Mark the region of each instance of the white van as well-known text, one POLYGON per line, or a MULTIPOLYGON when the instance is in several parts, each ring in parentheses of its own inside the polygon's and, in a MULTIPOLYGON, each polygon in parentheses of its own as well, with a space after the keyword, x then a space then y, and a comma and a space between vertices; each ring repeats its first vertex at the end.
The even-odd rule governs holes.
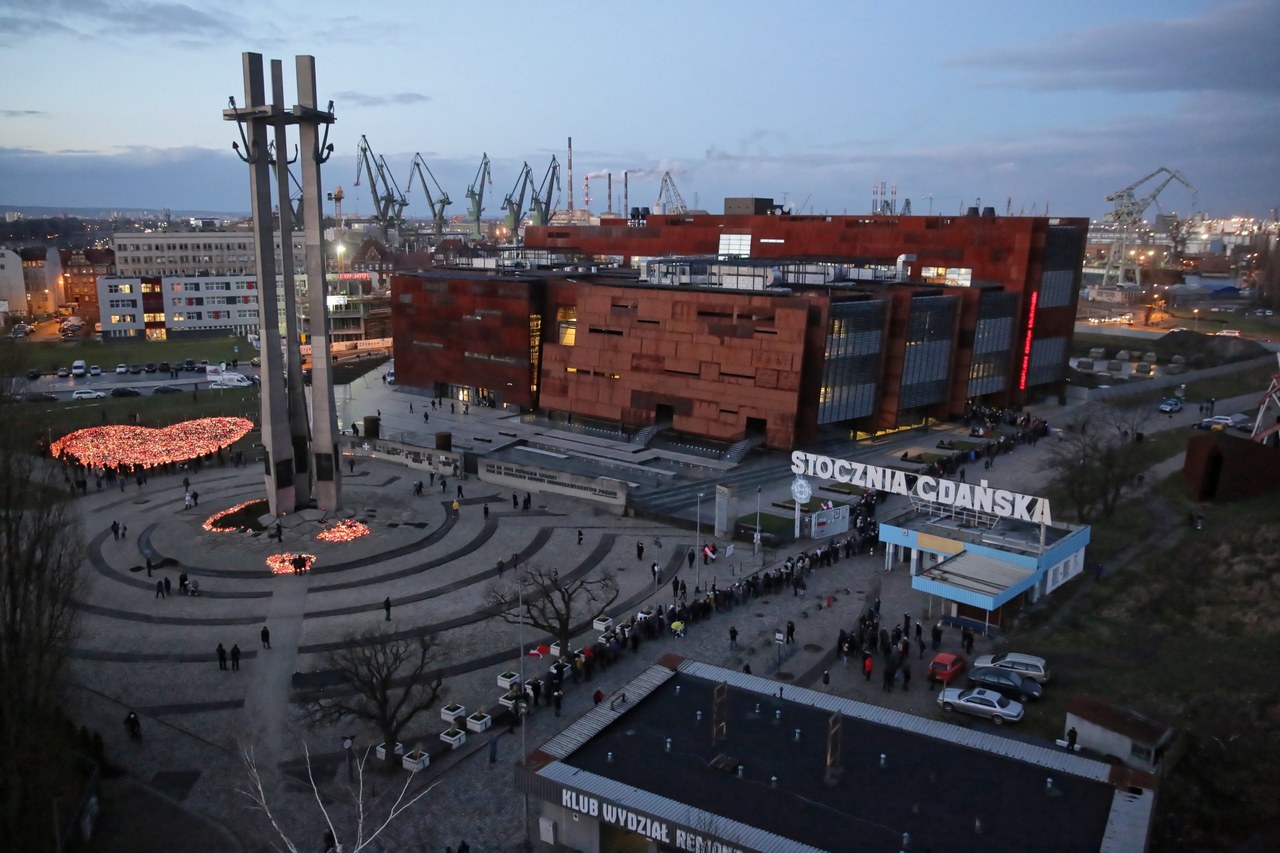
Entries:
POLYGON ((87 373, 87 368, 85 360, 75 360, 72 365, 71 372, 72 377, 84 377, 87 373))

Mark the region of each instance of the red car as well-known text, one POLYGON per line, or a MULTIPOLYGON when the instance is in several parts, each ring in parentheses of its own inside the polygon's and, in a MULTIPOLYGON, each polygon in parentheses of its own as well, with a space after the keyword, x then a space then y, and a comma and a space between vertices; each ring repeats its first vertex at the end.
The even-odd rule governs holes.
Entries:
POLYGON ((936 655, 929 665, 928 677, 944 684, 948 684, 966 669, 967 661, 963 656, 956 654, 943 652, 936 655))

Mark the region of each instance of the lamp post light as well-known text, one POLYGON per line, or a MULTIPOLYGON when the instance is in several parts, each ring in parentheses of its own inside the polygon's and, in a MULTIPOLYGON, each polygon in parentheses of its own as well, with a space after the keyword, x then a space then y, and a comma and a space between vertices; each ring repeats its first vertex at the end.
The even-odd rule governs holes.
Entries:
POLYGON ((1194 323, 1194 330, 1198 332, 1198 320, 1199 308, 1193 309, 1194 323))
MULTIPOLYGON (((699 492, 698 495, 695 535, 695 558, 701 548, 700 542, 701 538, 700 525, 701 503, 704 493, 699 492)), ((701 561, 695 559, 695 595, 700 588, 700 569, 701 561)))
POLYGON ((757 505, 754 543, 760 556, 760 564, 762 568, 764 560, 762 543, 760 519, 761 513, 761 495, 762 487, 757 485, 757 505))
POLYGON ((349 783, 354 783, 353 758, 352 750, 353 750, 353 735, 344 735, 342 741, 342 746, 346 758, 347 774, 349 783))

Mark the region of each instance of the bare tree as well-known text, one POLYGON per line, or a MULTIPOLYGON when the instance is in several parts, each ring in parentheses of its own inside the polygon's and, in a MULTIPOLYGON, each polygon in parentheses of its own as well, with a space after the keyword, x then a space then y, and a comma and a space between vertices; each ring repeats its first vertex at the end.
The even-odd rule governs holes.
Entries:
POLYGON ((590 621, 600 615, 618 598, 620 591, 615 575, 606 569, 569 580, 560 579, 558 571, 537 566, 530 566, 509 583, 491 586, 486 595, 487 603, 499 618, 510 624, 527 623, 532 627, 550 634, 558 640, 562 650, 567 650, 575 627, 575 618, 580 622, 590 621))
MULTIPOLYGON (((332 841, 331 850, 358 852, 371 845, 406 811, 422 799, 444 780, 440 778, 416 793, 409 794, 416 775, 407 773, 405 783, 381 820, 371 819, 371 810, 366 800, 364 772, 369 752, 355 765, 355 781, 345 786, 350 799, 354 825, 348 829, 340 817, 336 817, 326 803, 328 798, 321 794, 313 773, 309 750, 303 743, 304 755, 310 789, 326 830, 326 841, 332 841)), ((241 791, 265 817, 290 853, 300 853, 302 848, 287 834, 280 816, 273 810, 266 783, 251 747, 241 744, 241 758, 249 785, 241 791)))
POLYGON ((1081 409, 1064 426, 1059 440, 1050 441, 1048 455, 1040 467, 1051 474, 1051 488, 1061 492, 1083 523, 1107 519, 1113 514, 1123 497, 1135 490, 1141 483, 1147 461, 1135 450, 1135 444, 1151 414, 1146 408, 1122 408, 1101 404, 1094 404, 1081 409))
MULTIPOLYGON (((55 798, 68 793, 67 780, 75 778, 61 758, 72 754, 59 711, 69 644, 74 635, 76 613, 73 604, 83 579, 80 572, 83 549, 78 521, 60 465, 34 455, 35 442, 30 429, 31 412, 8 396, 0 402, 0 697, 0 835, 11 849, 43 849, 49 844, 55 798)), ((21 368, 11 346, 0 357, 0 376, 15 376, 21 368)))
POLYGON ((335 724, 345 719, 363 720, 373 724, 383 737, 388 767, 399 760, 394 754, 394 747, 402 730, 419 714, 431 708, 444 693, 441 676, 430 672, 438 654, 438 642, 432 633, 409 638, 374 629, 349 638, 346 647, 329 653, 327 660, 329 667, 341 673, 352 692, 340 695, 314 697, 305 705, 305 713, 312 724, 335 724))

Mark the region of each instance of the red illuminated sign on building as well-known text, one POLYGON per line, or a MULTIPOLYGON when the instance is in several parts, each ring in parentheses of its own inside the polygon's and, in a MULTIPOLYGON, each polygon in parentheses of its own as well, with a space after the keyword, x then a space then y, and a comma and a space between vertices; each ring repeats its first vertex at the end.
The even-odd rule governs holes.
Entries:
POLYGON ((1032 342, 1036 316, 1038 293, 1033 291, 1030 296, 1030 302, 1025 337, 1024 351, 1021 369, 1019 386, 1020 390, 1025 390, 1027 386, 1027 376, 1032 346, 1032 342))

